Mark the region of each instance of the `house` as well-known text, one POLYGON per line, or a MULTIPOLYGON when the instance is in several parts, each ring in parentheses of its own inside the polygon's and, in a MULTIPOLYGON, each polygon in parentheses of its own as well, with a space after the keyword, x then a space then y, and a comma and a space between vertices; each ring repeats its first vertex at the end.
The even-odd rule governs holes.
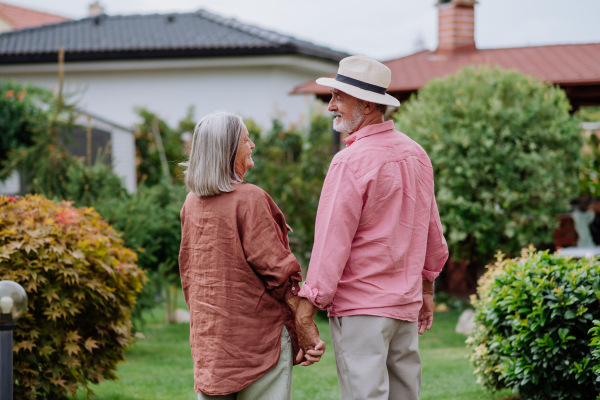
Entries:
POLYGON ((70 20, 65 17, 20 7, 5 3, 0 2, 0 33, 9 31, 13 31, 40 26, 48 24, 54 24, 70 20))
MULTIPOLYGON (((80 93, 80 108, 129 128, 138 122, 135 107, 145 107, 173 124, 182 119, 190 106, 194 106, 196 118, 220 109, 236 112, 264 126, 269 126, 272 117, 279 117, 287 124, 300 122, 314 100, 314 95, 289 96, 289 90, 302 82, 335 72, 339 61, 347 54, 200 10, 196 12, 179 14, 127 15, 110 16, 103 13, 83 19, 0 34, 0 77, 54 88, 57 83, 57 55, 60 47, 64 47, 67 90, 80 93)), ((99 11, 96 3, 94 13, 99 11)))
MULTIPOLYGON (((402 102, 409 99, 412 94, 417 92, 427 81, 455 73, 460 68, 471 65, 486 65, 517 69, 525 73, 555 84, 564 89, 575 111, 581 106, 600 105, 600 43, 522 47, 518 48, 477 49, 474 37, 474 12, 475 0, 441 0, 438 4, 439 13, 438 26, 438 48, 434 51, 425 51, 383 63, 392 70, 392 80, 387 92, 402 102)), ((312 81, 295 87, 291 93, 303 95, 314 94, 322 100, 328 102, 331 97, 328 88, 320 86, 312 81)))

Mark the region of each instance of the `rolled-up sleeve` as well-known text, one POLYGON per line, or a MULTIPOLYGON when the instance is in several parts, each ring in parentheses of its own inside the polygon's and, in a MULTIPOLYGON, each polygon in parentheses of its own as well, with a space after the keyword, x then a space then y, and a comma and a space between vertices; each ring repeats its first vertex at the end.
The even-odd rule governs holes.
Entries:
POLYGON ((343 162, 333 163, 330 167, 324 183, 318 207, 315 228, 315 238, 307 278, 300 291, 299 296, 304 297, 317 307, 321 309, 328 309, 331 305, 339 282, 349 257, 353 240, 360 220, 362 209, 362 191, 358 181, 351 169, 343 162))
POLYGON ((284 229, 275 221, 269 203, 265 196, 257 196, 247 201, 247 207, 240 231, 243 247, 247 262, 261 278, 270 294, 279 301, 284 301, 297 294, 300 290, 298 284, 301 280, 300 265, 289 249, 287 242, 287 228, 285 228, 285 221, 281 221, 284 229))
POLYGON ((422 273, 423 278, 432 281, 439 275, 449 255, 448 247, 444 237, 435 196, 433 196, 431 208, 427 242, 426 254, 424 266, 422 273))

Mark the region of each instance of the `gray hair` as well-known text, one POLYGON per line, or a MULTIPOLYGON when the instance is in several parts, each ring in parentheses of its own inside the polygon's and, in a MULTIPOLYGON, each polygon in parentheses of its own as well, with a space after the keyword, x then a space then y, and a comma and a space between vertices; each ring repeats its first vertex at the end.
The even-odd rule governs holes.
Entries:
POLYGON ((200 197, 219 195, 224 192, 230 192, 234 190, 232 184, 243 181, 235 174, 235 162, 244 125, 242 118, 238 115, 224 112, 216 112, 206 116, 199 121, 194 129, 190 153, 188 162, 179 164, 188 168, 184 171, 186 187, 200 197))

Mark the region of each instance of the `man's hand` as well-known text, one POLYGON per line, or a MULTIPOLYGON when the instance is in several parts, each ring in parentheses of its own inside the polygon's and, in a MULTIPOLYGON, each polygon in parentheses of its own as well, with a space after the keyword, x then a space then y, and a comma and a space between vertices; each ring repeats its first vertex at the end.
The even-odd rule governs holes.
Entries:
POLYGON ((297 356, 297 362, 305 358, 305 361, 299 365, 306 366, 319 361, 325 350, 325 343, 320 339, 318 329, 314 321, 314 317, 318 309, 307 300, 303 298, 298 301, 296 309, 296 329, 298 337, 299 345, 301 349, 297 356))
POLYGON ((432 325, 433 321, 433 294, 429 294, 423 293, 423 304, 418 317, 418 333, 421 335, 425 333, 425 331, 430 329, 432 325))

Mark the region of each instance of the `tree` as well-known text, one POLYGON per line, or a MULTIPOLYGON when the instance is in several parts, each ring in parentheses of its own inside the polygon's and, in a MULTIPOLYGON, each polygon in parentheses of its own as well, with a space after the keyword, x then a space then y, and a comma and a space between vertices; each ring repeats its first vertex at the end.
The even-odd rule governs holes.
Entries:
POLYGON ((530 243, 537 245, 550 242, 552 233, 557 224, 556 215, 569 209, 569 200, 578 195, 578 175, 582 137, 576 119, 570 115, 570 105, 564 92, 558 88, 513 70, 485 67, 467 67, 450 76, 429 82, 399 110, 395 118, 397 129, 411 137, 427 151, 433 164, 436 196, 445 233, 453 259, 465 261, 475 265, 486 265, 497 250, 512 254, 530 243))

